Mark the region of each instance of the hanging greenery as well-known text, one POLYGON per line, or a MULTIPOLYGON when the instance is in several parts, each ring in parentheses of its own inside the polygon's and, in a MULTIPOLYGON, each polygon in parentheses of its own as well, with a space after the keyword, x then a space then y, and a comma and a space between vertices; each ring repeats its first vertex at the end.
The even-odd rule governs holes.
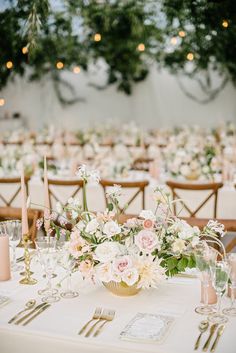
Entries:
MULTIPOLYGON (((17 2, 10 0, 0 14, 1 55, 0 60, 0 89, 4 87, 10 79, 16 75, 27 76, 31 80, 37 80, 47 76, 53 80, 56 93, 62 104, 70 104, 83 99, 78 97, 72 85, 62 77, 63 70, 69 70, 77 74, 81 69, 86 71, 91 63, 97 63, 100 59, 104 60, 107 70, 107 82, 103 85, 93 85, 99 89, 103 89, 112 84, 125 93, 130 94, 135 83, 143 80, 147 77, 151 64, 155 64, 157 68, 164 67, 168 69, 179 77, 185 75, 197 81, 206 97, 201 102, 206 102, 214 98, 229 80, 236 85, 236 48, 234 44, 236 37, 236 2, 232 0, 158 0, 63 0, 54 2, 53 0, 21 0, 17 2), (218 87, 214 87, 211 78, 211 71, 217 71, 222 78, 222 82, 218 87), (69 93, 69 98, 63 95, 64 86, 69 93)), ((181 80, 179 79, 180 86, 190 98, 201 101, 186 90, 181 80)))

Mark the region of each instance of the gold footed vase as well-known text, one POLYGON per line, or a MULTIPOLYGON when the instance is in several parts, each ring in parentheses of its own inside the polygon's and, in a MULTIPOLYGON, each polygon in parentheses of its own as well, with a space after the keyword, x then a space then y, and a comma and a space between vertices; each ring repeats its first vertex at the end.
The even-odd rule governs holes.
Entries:
POLYGON ((103 284, 109 291, 115 295, 120 296, 131 296, 135 295, 141 291, 141 288, 139 288, 138 289, 137 284, 131 285, 133 286, 128 286, 126 283, 122 282, 117 282, 112 281, 105 283, 104 281, 103 284))

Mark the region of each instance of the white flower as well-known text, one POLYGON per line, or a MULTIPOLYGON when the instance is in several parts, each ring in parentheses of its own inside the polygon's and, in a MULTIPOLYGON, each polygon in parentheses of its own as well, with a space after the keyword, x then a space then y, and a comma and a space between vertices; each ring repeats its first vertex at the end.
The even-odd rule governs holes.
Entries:
POLYGON ((80 229, 78 230, 83 231, 85 227, 85 223, 81 220, 76 224, 75 228, 80 229))
POLYGON ((151 256, 143 256, 145 257, 140 257, 139 256, 137 265, 138 267, 139 278, 138 287, 141 288, 156 288, 160 282, 162 282, 165 277, 165 269, 160 265, 161 259, 155 259, 151 256))
POLYGON ((200 239, 199 238, 198 236, 194 236, 191 241, 191 246, 194 247, 198 244, 200 239))
POLYGON ((108 262, 113 260, 119 253, 119 247, 117 242, 113 242, 105 241, 97 246, 97 247, 94 254, 95 259, 101 262, 108 262))
POLYGON ((103 233, 109 238, 110 238, 115 235, 120 234, 121 230, 121 229, 117 222, 111 220, 106 223, 105 224, 103 228, 103 233))
POLYGON ((95 218, 90 221, 88 223, 85 229, 86 232, 92 234, 94 234, 97 230, 99 226, 99 224, 96 218, 95 218))
POLYGON ((101 264, 95 267, 97 277, 103 282, 109 282, 113 279, 112 276, 111 264, 108 262, 109 263, 101 264))
POLYGON ((210 230, 208 231, 215 233, 221 237, 223 237, 225 234, 225 230, 224 232, 225 228, 224 225, 215 220, 209 220, 207 224, 206 228, 209 228, 206 230, 210 230))
POLYGON ((75 208, 80 206, 80 202, 79 199, 73 198, 72 197, 68 199, 68 204, 73 207, 75 207, 75 208))
POLYGON ((156 246, 157 248, 159 244, 158 243, 157 237, 155 233, 149 230, 146 229, 142 229, 135 237, 135 243, 140 250, 148 253, 152 252, 155 248, 156 246))
POLYGON ((190 170, 189 166, 184 164, 184 166, 183 164, 180 168, 180 173, 184 176, 188 176, 186 175, 190 174, 191 170, 190 170))
POLYGON ((154 215, 153 211, 149 210, 142 210, 140 214, 139 215, 140 218, 144 218, 145 220, 147 219, 151 219, 149 220, 155 221, 156 219, 155 215, 154 215))
POLYGON ((122 189, 120 185, 115 185, 113 186, 108 188, 106 194, 107 197, 117 198, 116 199, 121 196, 122 192, 122 189))
POLYGON ((139 279, 139 274, 136 268, 129 268, 131 269, 127 269, 122 275, 122 281, 126 283, 127 285, 131 286, 135 284, 139 279))
POLYGON ((77 176, 86 182, 91 183, 89 182, 97 183, 95 184, 99 183, 100 179, 100 175, 98 170, 93 170, 89 169, 85 164, 81 165, 76 173, 77 176))
POLYGON ((74 210, 72 210, 71 213, 71 215, 73 219, 77 219, 78 215, 78 212, 74 210))
POLYGON ((176 239, 172 245, 172 249, 174 253, 182 253, 183 251, 183 249, 184 251, 186 247, 185 243, 185 240, 181 239, 176 239))
POLYGON ((210 170, 208 165, 204 165, 202 168, 202 172, 205 174, 207 174, 211 171, 210 170))

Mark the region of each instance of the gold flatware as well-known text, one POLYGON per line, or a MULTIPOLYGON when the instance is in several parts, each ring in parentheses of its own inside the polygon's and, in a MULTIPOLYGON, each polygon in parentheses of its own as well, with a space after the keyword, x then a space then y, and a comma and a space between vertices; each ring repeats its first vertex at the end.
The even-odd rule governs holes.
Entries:
POLYGON ((105 320, 96 331, 93 336, 94 337, 98 336, 102 330, 102 329, 105 325, 107 323, 113 320, 115 316, 115 312, 114 310, 110 310, 106 315, 103 315, 107 318, 105 320))
POLYGON ((51 306, 50 304, 46 304, 45 306, 41 307, 41 309, 40 309, 33 315, 27 320, 22 324, 24 326, 28 324, 29 323, 39 315, 51 306))
POLYGON ((16 259, 16 261, 17 263, 23 261, 24 261, 24 256, 22 256, 16 259))
POLYGON ((110 314, 110 310, 104 309, 99 319, 93 324, 85 335, 85 337, 89 337, 93 331, 99 323, 105 320, 106 322, 107 320, 107 316, 108 318, 110 314))
POLYGON ((42 307, 46 305, 48 303, 42 303, 38 305, 32 310, 27 314, 25 315, 14 323, 17 325, 20 324, 22 322, 33 314, 37 311, 42 307))
POLYGON ((209 326, 209 322, 206 320, 202 321, 201 321, 199 325, 199 329, 200 333, 196 341, 194 348, 194 350, 197 350, 199 346, 202 335, 206 330, 207 332, 207 330, 209 326))
POLYGON ((208 338, 203 347, 203 351, 207 351, 208 348, 211 340, 218 326, 218 324, 213 324, 210 328, 210 333, 208 338))
POLYGON ((17 314, 8 321, 9 324, 16 320, 20 315, 27 311, 31 309, 35 306, 36 302, 36 300, 32 299, 30 300, 25 304, 26 308, 17 313, 17 314))
POLYGON ((81 335, 86 329, 93 320, 97 320, 100 319, 102 313, 102 309, 103 308, 99 307, 97 308, 96 308, 94 313, 92 319, 89 320, 81 329, 78 334, 81 335))
POLYGON ((213 343, 211 348, 211 352, 214 352, 218 343, 219 340, 224 331, 225 327, 225 325, 221 325, 218 329, 217 331, 217 335, 213 343))

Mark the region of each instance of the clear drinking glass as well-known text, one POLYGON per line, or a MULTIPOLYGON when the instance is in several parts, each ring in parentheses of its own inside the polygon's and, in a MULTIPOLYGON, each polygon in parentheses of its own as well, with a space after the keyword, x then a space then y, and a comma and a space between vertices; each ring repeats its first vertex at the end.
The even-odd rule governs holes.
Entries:
POLYGON ((226 315, 231 316, 236 316, 235 298, 236 282, 236 253, 231 253, 227 255, 227 260, 229 267, 229 276, 230 282, 229 286, 231 291, 231 306, 228 308, 223 309, 223 313, 226 315))
POLYGON ((57 264, 58 258, 58 253, 56 249, 56 239, 49 237, 48 237, 44 239, 46 240, 36 240, 35 242, 39 257, 39 260, 42 267, 45 272, 48 283, 46 288, 44 292, 42 289, 42 294, 46 294, 45 295, 42 299, 43 302, 52 303, 60 300, 60 297, 56 295, 57 291, 56 289, 52 287, 52 283, 53 271, 54 271, 57 264))
POLYGON ((212 323, 219 324, 223 324, 227 322, 228 318, 222 314, 221 309, 221 300, 227 286, 229 275, 229 266, 227 262, 225 261, 219 261, 212 265, 211 266, 212 280, 212 284, 215 290, 216 290, 217 298, 217 312, 213 314, 209 315, 208 320, 212 323))
POLYGON ((196 262, 196 266, 199 272, 199 278, 201 281, 203 288, 203 305, 199 306, 195 309, 196 312, 203 315, 207 315, 214 312, 215 308, 211 305, 208 304, 208 292, 209 284, 211 281, 211 273, 210 266, 215 263, 217 257, 217 253, 216 250, 210 247, 205 244, 200 244, 196 248, 194 253, 196 262))
POLYGON ((68 249, 67 242, 62 250, 59 263, 67 272, 67 286, 66 290, 62 291, 60 295, 64 298, 68 298, 68 299, 77 297, 80 294, 72 289, 71 282, 72 272, 75 267, 76 263, 76 261, 71 255, 68 249))
POLYGON ((23 270, 24 267, 16 263, 16 249, 17 245, 19 245, 21 239, 22 233, 22 225, 20 220, 6 220, 8 221, 0 222, 1 232, 8 233, 10 246, 12 250, 12 254, 11 269, 14 272, 23 270))

